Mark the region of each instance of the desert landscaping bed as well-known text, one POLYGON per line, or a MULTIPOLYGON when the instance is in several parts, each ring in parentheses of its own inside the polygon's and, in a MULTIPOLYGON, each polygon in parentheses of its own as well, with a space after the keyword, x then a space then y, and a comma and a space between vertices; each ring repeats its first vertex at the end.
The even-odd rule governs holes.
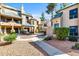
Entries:
POLYGON ((72 56, 79 56, 79 50, 76 50, 72 49, 72 46, 77 42, 66 41, 62 41, 53 39, 53 40, 46 41, 46 43, 50 44, 50 45, 55 47, 68 54, 72 56))

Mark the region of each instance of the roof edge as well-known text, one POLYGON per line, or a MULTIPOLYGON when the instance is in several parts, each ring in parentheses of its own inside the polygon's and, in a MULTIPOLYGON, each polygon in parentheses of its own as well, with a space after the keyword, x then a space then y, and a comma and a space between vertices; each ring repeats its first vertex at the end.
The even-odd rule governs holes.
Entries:
POLYGON ((73 6, 79 4, 79 3, 78 3, 71 5, 62 9, 61 9, 56 12, 59 12, 63 10, 73 6))

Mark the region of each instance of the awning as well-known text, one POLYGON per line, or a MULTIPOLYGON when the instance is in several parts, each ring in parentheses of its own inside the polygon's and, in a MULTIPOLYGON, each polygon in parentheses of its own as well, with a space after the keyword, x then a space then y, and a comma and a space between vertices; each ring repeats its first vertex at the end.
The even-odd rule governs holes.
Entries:
POLYGON ((27 23, 23 26, 30 27, 34 27, 34 25, 27 23))
POLYGON ((21 26, 23 25, 13 22, 1 22, 0 24, 4 26, 21 26))

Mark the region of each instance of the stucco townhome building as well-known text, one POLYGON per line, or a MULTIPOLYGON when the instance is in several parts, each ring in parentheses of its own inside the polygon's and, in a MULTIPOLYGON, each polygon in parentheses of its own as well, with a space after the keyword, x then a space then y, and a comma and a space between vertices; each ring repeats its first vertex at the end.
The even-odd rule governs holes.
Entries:
POLYGON ((72 35, 79 36, 79 4, 77 3, 72 5, 71 5, 64 8, 60 10, 58 10, 56 14, 52 20, 51 21, 53 30, 54 28, 63 27, 68 27, 70 29, 70 33, 68 34, 72 35))
POLYGON ((34 32, 36 27, 35 27, 37 24, 33 22, 37 22, 33 17, 32 15, 25 13, 25 11, 23 5, 24 4, 22 4, 20 9, 15 8, 7 5, 5 4, 0 4, 0 33, 3 34, 7 34, 11 32, 11 31, 15 31, 16 33, 20 33, 22 29, 23 30, 27 30, 29 32, 34 32), (31 20, 32 20, 32 21, 31 22, 31 20), (35 24, 36 24, 36 25, 35 26, 35 24))

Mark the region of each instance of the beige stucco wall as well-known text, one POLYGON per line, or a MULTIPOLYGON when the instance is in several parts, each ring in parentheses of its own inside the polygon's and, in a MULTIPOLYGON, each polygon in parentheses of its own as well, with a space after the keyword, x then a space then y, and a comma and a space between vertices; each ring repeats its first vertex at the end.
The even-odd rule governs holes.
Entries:
POLYGON ((79 32, 79 4, 75 4, 77 5, 74 5, 65 9, 64 9, 59 12, 63 12, 63 17, 62 15, 63 19, 62 23, 63 27, 76 26, 78 26, 78 34, 79 32), (69 18, 69 11, 73 9, 76 9, 74 8, 78 8, 78 18, 70 19, 69 18))
MULTIPOLYGON (((72 6, 61 11, 59 12, 63 12, 63 26, 67 27, 72 26, 78 25, 77 20, 79 19, 77 18, 73 19, 69 19, 69 11, 73 9, 78 8, 78 10, 79 10, 78 5, 79 4, 72 6)), ((79 11, 77 12, 79 13, 79 11)))
POLYGON ((54 28, 54 24, 55 24, 59 23, 59 27, 61 27, 61 19, 62 21, 61 17, 57 18, 56 18, 52 20, 52 25, 53 23, 52 27, 54 28))

